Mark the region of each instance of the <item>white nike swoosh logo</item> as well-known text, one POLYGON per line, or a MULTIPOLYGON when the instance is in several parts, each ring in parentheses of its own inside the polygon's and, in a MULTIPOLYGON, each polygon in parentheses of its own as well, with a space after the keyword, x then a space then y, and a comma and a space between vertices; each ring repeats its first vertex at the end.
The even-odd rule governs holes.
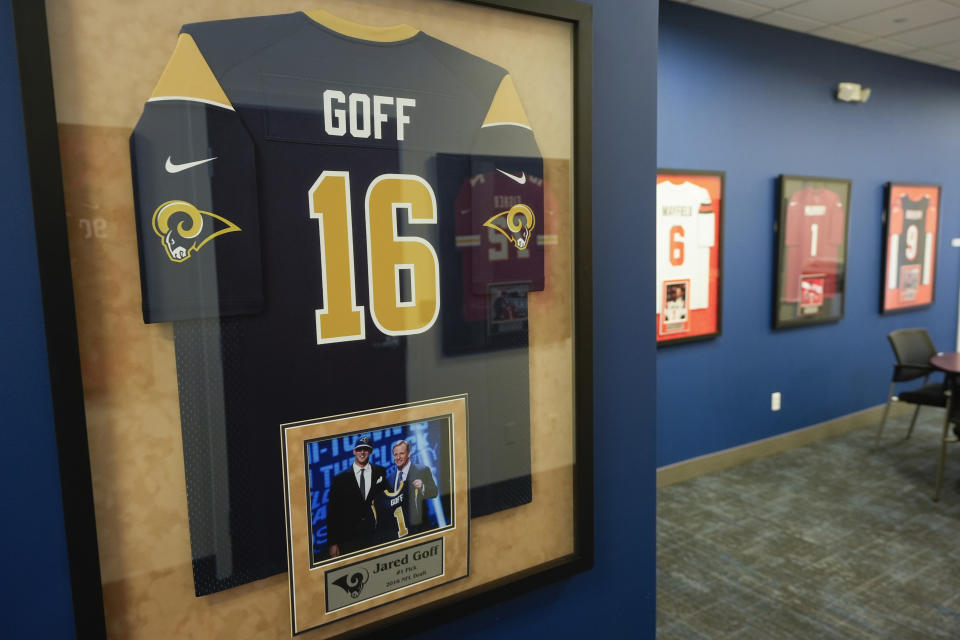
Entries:
POLYGON ((526 180, 526 176, 522 171, 519 176, 519 177, 512 174, 499 169, 496 170, 511 179, 520 184, 525 184, 526 180))
POLYGON ((209 158, 202 160, 179 164, 173 163, 171 158, 169 155, 165 164, 165 168, 168 173, 177 173, 212 161, 218 159, 215 157, 209 158))

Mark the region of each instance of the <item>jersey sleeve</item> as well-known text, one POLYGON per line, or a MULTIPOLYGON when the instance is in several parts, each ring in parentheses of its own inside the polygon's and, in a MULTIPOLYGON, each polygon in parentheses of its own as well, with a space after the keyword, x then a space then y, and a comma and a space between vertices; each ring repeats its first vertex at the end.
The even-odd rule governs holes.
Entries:
POLYGON ((708 190, 701 189, 702 192, 699 198, 700 202, 698 213, 698 243, 700 247, 713 247, 715 243, 715 213, 713 203, 708 190))
POLYGON ((892 290, 898 288, 898 280, 899 266, 898 262, 899 254, 899 234, 892 234, 890 238, 888 254, 888 261, 887 288, 892 290))
POLYGON ((713 201, 710 196, 709 191, 705 189, 701 189, 699 213, 704 214, 709 214, 714 213, 713 201))
POLYGON ((846 225, 844 206, 843 202, 838 195, 835 202, 832 206, 834 208, 833 223, 830 229, 830 242, 838 247, 842 245, 844 240, 844 233, 846 225))
POLYGON ((802 205, 797 201, 791 200, 788 205, 785 220, 786 229, 784 235, 784 244, 788 246, 796 246, 800 244, 802 240, 802 226, 803 222, 802 205))
POLYGON ((173 55, 145 107, 130 139, 144 321, 148 323, 257 313, 262 310, 263 299, 255 157, 252 138, 191 36, 182 32, 173 55))
POLYGON ((470 180, 466 182, 458 200, 461 205, 459 211, 470 211, 458 225, 458 236, 469 240, 459 246, 464 252, 464 273, 469 272, 469 287, 474 294, 487 295, 491 286, 513 283, 523 284, 527 290, 544 290, 544 261, 543 251, 546 220, 543 177, 543 162, 530 125, 511 77, 506 74, 501 80, 487 109, 485 117, 476 135, 470 155, 470 180), (467 228, 471 233, 462 233, 467 228))
POLYGON ((449 355, 527 345, 527 293, 545 289, 545 247, 556 243, 550 212, 546 212, 543 161, 511 78, 499 67, 499 75, 493 77, 484 99, 478 99, 477 123, 464 153, 443 157, 441 167, 454 179, 441 181, 453 188, 454 216, 451 262, 457 262, 458 277, 447 281, 448 288, 444 293, 444 352, 449 355))
POLYGON ((472 152, 477 156, 493 156, 507 165, 504 169, 509 169, 511 161, 520 163, 521 168, 526 168, 523 163, 532 163, 531 170, 540 166, 541 171, 534 174, 542 177, 542 163, 532 129, 511 76, 506 74, 501 80, 491 100, 484 119, 475 139, 472 152))

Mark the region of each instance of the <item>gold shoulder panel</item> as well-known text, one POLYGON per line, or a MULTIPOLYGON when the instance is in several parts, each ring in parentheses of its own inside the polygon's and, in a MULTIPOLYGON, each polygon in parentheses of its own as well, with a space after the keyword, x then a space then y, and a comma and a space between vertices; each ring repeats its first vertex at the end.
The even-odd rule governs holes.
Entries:
POLYGON ((506 75, 501 82, 492 101, 482 126, 515 125, 531 128, 512 79, 510 75, 506 75))
POLYGON ((404 40, 414 36, 420 31, 413 27, 403 24, 380 27, 366 25, 341 18, 321 9, 303 11, 310 19, 330 29, 348 37, 377 42, 394 42, 404 40))
POLYGON ((384 491, 384 495, 391 497, 395 497, 399 495, 403 492, 405 481, 402 481, 399 487, 395 491, 391 491, 386 489, 384 491))
POLYGON ((233 110, 230 101, 203 57, 192 36, 184 33, 180 35, 174 52, 152 94, 149 100, 191 100, 203 102, 233 110))

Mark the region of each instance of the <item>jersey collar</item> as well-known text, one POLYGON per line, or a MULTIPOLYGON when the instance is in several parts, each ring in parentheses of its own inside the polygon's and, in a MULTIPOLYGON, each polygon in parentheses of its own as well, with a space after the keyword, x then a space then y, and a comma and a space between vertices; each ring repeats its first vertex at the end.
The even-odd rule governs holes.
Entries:
POLYGON ((409 39, 418 34, 419 30, 405 24, 400 24, 381 27, 366 25, 341 18, 321 9, 311 9, 303 12, 309 19, 331 30, 347 37, 381 43, 397 42, 409 39))

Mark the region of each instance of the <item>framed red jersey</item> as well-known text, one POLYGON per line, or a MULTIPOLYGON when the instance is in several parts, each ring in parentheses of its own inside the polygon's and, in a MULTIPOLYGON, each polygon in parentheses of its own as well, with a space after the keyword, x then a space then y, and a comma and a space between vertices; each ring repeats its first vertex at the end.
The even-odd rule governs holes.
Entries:
POLYGON ((657 281, 656 319, 658 345, 679 343, 716 337, 721 333, 721 257, 724 182, 726 173, 719 171, 705 171, 660 169, 657 176, 656 199, 656 229, 657 237, 656 273, 657 281))
POLYGON ((848 218, 851 184, 849 180, 781 175, 779 184, 780 206, 777 228, 778 238, 776 286, 773 320, 774 328, 838 321, 843 315, 848 218))
POLYGON ((941 186, 937 185, 896 182, 886 184, 884 214, 884 243, 882 269, 881 314, 927 307, 933 304, 936 267, 941 186))

